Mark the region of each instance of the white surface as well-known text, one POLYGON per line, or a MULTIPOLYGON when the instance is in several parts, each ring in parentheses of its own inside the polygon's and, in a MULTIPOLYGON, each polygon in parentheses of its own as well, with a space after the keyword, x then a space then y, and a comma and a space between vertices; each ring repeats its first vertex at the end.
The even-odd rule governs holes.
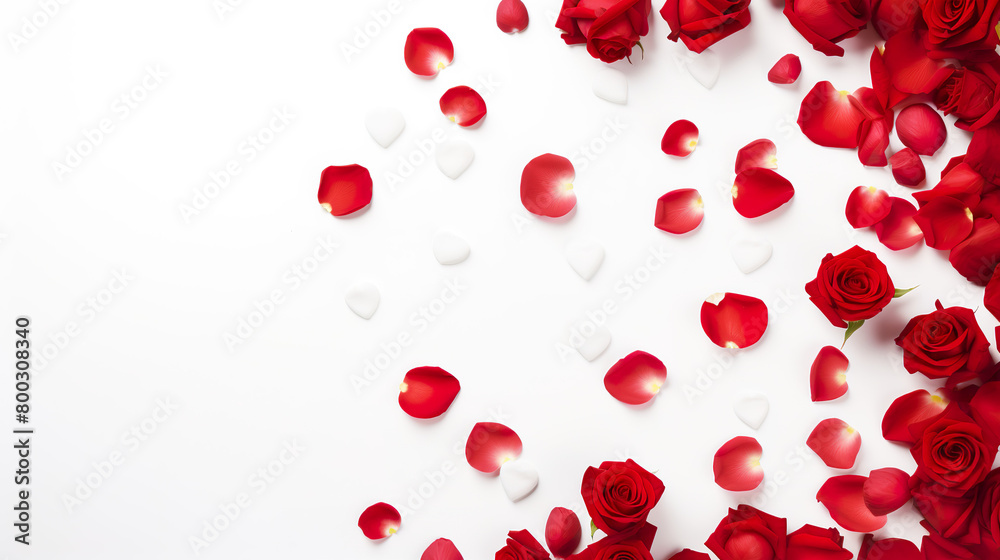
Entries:
MULTIPOLYGON (((905 373, 892 340, 910 316, 930 311, 934 300, 973 307, 992 340, 993 322, 981 305, 981 296, 932 249, 888 252, 871 233, 851 231, 841 213, 848 195, 859 183, 901 192, 886 169, 863 169, 854 152, 812 146, 794 125, 801 96, 819 79, 849 90, 867 84, 872 32, 844 43, 848 56, 833 60, 811 50, 770 1, 754 1, 752 26, 713 47, 723 66, 717 86, 707 91, 684 69, 685 48, 666 40, 667 25, 654 14, 643 58, 615 65, 630 77, 629 105, 612 105, 594 96, 589 83, 596 64, 581 47, 567 48, 551 25, 558 0, 527 0, 532 25, 515 37, 495 29, 495 4, 445 0, 407 2, 385 25, 371 22, 390 2, 244 2, 220 20, 210 1, 69 3, 16 54, 6 42, 0 52, 5 82, 0 107, 0 284, 3 288, 4 348, 10 348, 15 314, 32 316, 36 350, 75 322, 77 333, 53 359, 36 364, 33 529, 30 551, 15 548, 7 521, 0 554, 18 558, 194 558, 189 542, 224 506, 246 492, 250 503, 200 558, 416 558, 434 538, 450 537, 468 559, 492 557, 509 530, 528 528, 540 539, 551 507, 581 508, 580 481, 586 466, 630 456, 662 478, 668 490, 649 520, 660 527, 653 553, 658 559, 686 545, 698 550, 729 507, 745 500, 799 524, 833 525, 814 494, 832 472, 804 446, 817 421, 836 415, 860 430, 864 443, 854 473, 891 465, 913 470, 908 451, 880 439, 881 414, 896 396, 930 383, 905 373), (921 286, 864 327, 846 346, 852 373, 849 395, 830 404, 809 402, 809 366, 818 348, 843 339, 802 292, 825 253, 842 251, 857 243, 881 255, 899 287, 921 286), (468 468, 461 449, 473 423, 492 419, 516 429, 543 480, 531 497, 511 504, 496 480, 468 468), (778 143, 782 174, 796 185, 795 199, 774 215, 751 222, 737 215, 728 199, 736 150, 761 136, 778 143), (700 330, 697 311, 706 296, 723 290, 755 295, 771 307, 769 331, 757 346, 734 354, 714 346, 700 330), (578 206, 572 218, 557 222, 532 218, 519 203, 518 181, 525 162, 547 151, 573 159, 578 206), (406 370, 421 365, 440 365, 461 379, 462 391, 446 416, 435 422, 415 422, 396 405, 397 386, 406 370), (637 348, 656 354, 669 368, 668 382, 650 407, 628 408, 605 393, 602 376, 615 361, 637 348), (376 183, 373 207, 354 219, 334 219, 315 203, 321 169, 351 162, 368 166, 376 183), (721 444, 736 435, 754 435, 764 447, 765 485, 751 494, 729 494, 712 483, 712 456, 721 444), (456 62, 431 81, 407 73, 401 51, 408 30, 429 24, 446 29, 456 45, 456 62), (666 191, 695 186, 705 195, 706 222, 691 236, 673 237, 652 227, 656 199, 666 191), (469 141, 477 160, 456 182, 442 176, 430 156, 391 189, 386 173, 399 173, 400 160, 443 138, 469 141), (378 500, 404 507, 422 487, 427 494, 386 543, 370 544, 355 526, 360 512, 378 500), (474 131, 451 126, 437 108, 440 93, 463 83, 485 96, 490 114, 474 131), (745 277, 727 254, 730 240, 749 231, 773 240, 775 254, 767 266, 745 277), (590 282, 581 282, 562 257, 569 239, 596 237, 608 250, 604 265, 590 282), (568 347, 574 322, 601 321, 614 333, 610 349, 590 364, 568 347), (409 125, 388 151, 368 137, 363 116, 381 105, 399 107, 409 125), (460 230, 477 251, 463 264, 443 269, 427 248, 440 227, 460 230), (665 127, 683 117, 702 130, 698 150, 684 161, 667 158, 658 147, 665 127), (51 166, 105 118, 114 127, 82 165, 59 181, 51 166), (383 303, 371 322, 356 317, 342 299, 357 276, 379 283, 383 303), (752 390, 771 397, 771 414, 758 433, 741 424, 731 403, 752 390), (71 513, 62 499, 116 451, 125 461, 71 513), (767 82, 767 70, 788 51, 803 57, 799 83, 781 88, 767 82), (258 306, 270 316, 231 352, 225 341, 258 306), (341 47, 367 26, 382 30, 348 63, 341 47), (141 84, 151 67, 143 100, 127 112, 116 98, 141 84), (385 368, 358 392, 352 384, 375 359, 385 368), (208 207, 186 220, 180 210, 205 195, 208 207), (228 187, 204 195, 205 184, 228 173, 228 187), (155 431, 142 441, 122 435, 143 424, 155 431), (274 140, 259 150, 243 145, 256 133, 274 140), (284 473, 268 482, 256 472, 270 464, 284 473), (176 411, 155 412, 165 398, 176 411)), ((40 8, 31 0, 11 0, 0 7, 7 33, 40 8)), ((949 125, 949 144, 926 165, 933 178, 968 138, 949 125)), ((911 508, 893 515, 884 534, 921 535, 911 508)), ((13 407, 10 380, 0 384, 1 409, 13 407)), ((9 508, 13 487, 5 476, 3 507, 9 508)), ((14 457, 7 445, 0 461, 9 470, 14 457)))

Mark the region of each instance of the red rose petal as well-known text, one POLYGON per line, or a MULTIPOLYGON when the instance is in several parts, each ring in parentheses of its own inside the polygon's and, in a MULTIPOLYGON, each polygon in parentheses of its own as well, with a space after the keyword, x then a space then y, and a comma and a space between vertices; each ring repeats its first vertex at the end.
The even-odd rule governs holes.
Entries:
POLYGON ((758 139, 746 145, 738 151, 736 160, 735 171, 737 175, 749 169, 756 168, 760 168, 777 169, 776 145, 768 139, 758 139))
POLYGON ((949 261, 957 271, 970 281, 981 286, 986 285, 990 280, 996 266, 1000 261, 1000 222, 997 221, 1000 217, 978 219, 974 221, 971 235, 953 248, 949 256, 949 261))
POLYGON ((502 424, 485 422, 476 424, 469 436, 466 447, 466 457, 471 467, 481 472, 488 473, 496 472, 504 462, 518 458, 522 451, 522 442, 515 432, 502 424))
POLYGON ((882 221, 889 213, 891 206, 888 193, 874 187, 859 186, 849 195, 845 211, 848 222, 855 228, 861 228, 870 227, 882 221))
POLYGON ((842 420, 835 418, 830 418, 820 422, 814 429, 807 440, 807 446, 819 456, 827 466, 840 469, 849 469, 853 467, 861 446, 861 434, 842 420))
POLYGON ((865 120, 859 130, 859 149, 858 153, 859 159, 864 166, 883 167, 889 163, 885 153, 889 145, 889 134, 891 126, 891 121, 880 118, 872 120, 865 120))
POLYGON ((991 279, 987 284, 985 288, 984 305, 989 312, 998 320, 1000 320, 1000 275, 995 271, 991 279))
POLYGON ((914 216, 914 220, 923 233, 927 245, 935 249, 950 250, 963 241, 972 233, 974 219, 972 211, 959 200, 951 197, 943 196, 934 199, 921 207, 914 216))
POLYGON ((773 83, 778 84, 790 84, 795 82, 798 78, 802 70, 800 58, 793 54, 787 54, 777 61, 768 74, 768 80, 773 83))
POLYGON ((614 364, 607 373, 604 379, 605 387, 614 398, 626 404, 638 405, 648 402, 654 398, 666 381, 667 371, 663 363, 653 355, 642 351, 634 351, 614 364))
POLYGON ((916 192, 913 196, 921 206, 933 199, 940 196, 949 196, 959 199, 971 208, 976 208, 981 200, 981 194, 986 183, 985 179, 968 164, 961 162, 943 172, 941 180, 933 189, 916 192))
POLYGON ((415 28, 407 37, 404 49, 404 57, 406 65, 414 74, 427 77, 436 76, 440 70, 451 64, 454 57, 454 47, 449 37, 442 30, 435 28, 415 28))
POLYGON ((436 417, 445 413, 452 403, 460 390, 460 383, 453 375, 438 367, 419 367, 410 370, 405 376, 400 386, 400 391, 398 399, 400 406, 406 414, 416 418, 427 419, 436 417))
POLYGON ((932 418, 942 413, 950 401, 939 395, 933 395, 927 391, 921 389, 902 396, 896 399, 887 410, 882 421, 882 430, 883 436, 886 440, 911 445, 916 441, 909 429, 910 425, 932 418))
POLYGON ((896 122, 897 135, 902 143, 919 154, 929 156, 933 155, 944 143, 947 137, 947 131, 942 117, 933 109, 925 104, 914 104, 903 109, 897 117, 896 122))
POLYGON ((880 242, 888 248, 895 251, 906 249, 918 243, 923 237, 923 233, 914 218, 918 210, 907 200, 890 196, 889 201, 891 205, 888 215, 882 220, 873 226, 880 242))
POLYGON ((1000 122, 995 121, 975 131, 969 144, 965 160, 972 168, 990 182, 994 184, 1000 184, 1000 122))
POLYGON ((813 402, 827 401, 836 399, 846 394, 848 387, 846 376, 846 372, 849 366, 849 362, 846 356, 838 349, 832 346, 826 346, 820 350, 812 365, 810 375, 811 398, 813 402))
POLYGON ((834 521, 846 530, 864 533, 876 531, 884 526, 887 521, 886 516, 877 516, 872 514, 865 504, 863 496, 863 487, 867 477, 853 475, 831 477, 821 488, 817 494, 817 500, 827 508, 834 521))
POLYGON ((733 491, 749 491, 758 487, 763 480, 764 474, 760 462, 762 454, 762 448, 755 438, 740 436, 732 439, 723 445, 716 453, 714 457, 713 467, 716 484, 726 490, 733 491))
POLYGON ((859 146, 859 130, 866 115, 861 111, 849 92, 835 89, 830 82, 824 81, 816 84, 802 101, 797 121, 804 134, 812 141, 821 146, 853 149, 859 146))
MULTIPOLYGON (((857 560, 925 560, 924 556, 914 543, 903 539, 890 538, 875 540, 873 534, 865 534, 857 560)), ((932 556, 928 556, 928 560, 933 560, 932 556)))
POLYGON ((454 543, 448 539, 444 538, 439 538, 432 543, 424 552, 421 556, 420 560, 464 560, 454 543))
MULTIPOLYGON (((893 89, 903 94, 931 93, 954 72, 940 61, 931 59, 927 54, 920 32, 910 29, 904 29, 892 35, 885 43, 881 58, 893 89)), ((892 96, 900 100, 908 96, 892 96)), ((889 106, 897 105, 890 100, 889 106)))
POLYGON ((909 485, 910 475, 900 469, 889 467, 875 470, 871 472, 863 487, 863 495, 865 504, 874 515, 886 515, 899 509, 909 501, 911 496, 909 485))
POLYGON ((576 205, 576 196, 573 190, 573 182, 575 178, 575 171, 570 161, 566 157, 550 154, 544 154, 531 160, 525 167, 522 174, 520 191, 522 204, 530 212, 537 215, 551 217, 561 217, 570 212, 576 205))
POLYGON ((346 166, 329 166, 322 172, 318 195, 318 199, 323 209, 335 216, 347 216, 367 206, 372 201, 372 181, 369 171, 363 166, 354 164, 346 166))
POLYGON ((726 348, 746 348, 758 342, 765 332, 768 322, 768 310, 763 301, 753 297, 732 293, 711 295, 703 304, 701 310, 701 321, 704 332, 716 345, 726 348))
POLYGON ((501 0, 498 6, 496 16, 496 22, 499 29, 505 33, 516 33, 524 30, 528 26, 529 20, 528 12, 524 3, 520 0, 501 0))
POLYGON ((388 504, 379 502, 366 509, 359 518, 358 525, 366 537, 372 540, 378 540, 386 538, 394 534, 399 530, 401 523, 401 517, 398 511, 392 506, 388 504))
POLYGON ((702 223, 704 216, 704 204, 700 193, 695 189, 679 189, 667 193, 658 199, 654 221, 655 226, 659 229, 674 234, 684 234, 694 230, 702 223))
POLYGON ((568 558, 580 544, 582 531, 579 518, 572 510, 556 506, 550 513, 547 520, 545 530, 545 542, 552 554, 558 558, 568 558))
POLYGON ((900 185, 910 187, 917 187, 925 180, 926 172, 923 162, 917 153, 910 148, 905 148, 891 155, 890 162, 893 176, 896 182, 900 185))
POLYGON ((446 91, 440 100, 440 107, 443 114, 450 120, 463 127, 473 126, 486 116, 487 109, 485 101, 479 93, 467 86, 456 86, 446 91))
POLYGON ((738 213, 747 218, 753 218, 761 216, 775 210, 790 200, 794 194, 794 188, 790 182, 773 170, 764 168, 754 168, 743 171, 737 176, 732 190, 733 202, 734 206, 738 213))
POLYGON ((697 145, 699 136, 698 128, 692 122, 685 120, 678 120, 670 125, 667 129, 661 141, 661 149, 665 154, 680 157, 686 157, 692 153, 697 145))
POLYGON ((710 554, 694 551, 690 549, 684 549, 679 552, 671 556, 669 560, 711 560, 710 554))

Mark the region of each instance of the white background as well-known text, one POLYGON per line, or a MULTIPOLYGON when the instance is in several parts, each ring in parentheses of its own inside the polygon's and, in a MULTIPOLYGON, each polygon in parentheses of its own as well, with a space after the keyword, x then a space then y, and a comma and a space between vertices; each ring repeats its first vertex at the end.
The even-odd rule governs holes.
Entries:
MULTIPOLYGON (((15 51, 9 41, 41 7, 35 0, 15 0, 2 5, 0 136, 0 285, 3 291, 4 348, 12 348, 15 316, 31 316, 36 354, 48 349, 52 359, 36 363, 33 389, 32 546, 13 544, 13 449, 3 450, 2 553, 15 558, 179 558, 196 556, 189 541, 242 492, 252 501, 200 556, 207 558, 416 558, 435 537, 449 537, 469 559, 493 557, 509 530, 530 529, 540 540, 552 506, 580 507, 579 484, 586 466, 630 456, 663 479, 668 490, 649 520, 660 527, 653 551, 658 560, 685 546, 698 549, 730 507, 746 501, 789 519, 789 531, 805 523, 834 525, 814 494, 832 471, 804 447, 807 433, 823 418, 839 416, 860 430, 864 443, 854 473, 890 465, 913 471, 908 451, 880 438, 881 415, 896 396, 931 383, 903 371, 893 340, 909 317, 931 311, 934 300, 973 307, 992 340, 994 321, 981 307, 982 293, 956 274, 943 255, 925 247, 892 254, 869 232, 852 232, 842 214, 851 189, 870 183, 907 197, 887 170, 862 168, 854 152, 813 146, 794 125, 800 99, 816 81, 829 79, 841 90, 867 85, 873 32, 845 42, 847 57, 831 59, 813 51, 768 0, 754 1, 752 26, 712 48, 723 61, 719 83, 707 91, 687 73, 685 47, 667 41, 668 27, 654 12, 643 58, 616 64, 631 80, 627 107, 595 98, 589 83, 602 64, 562 42, 552 26, 557 0, 526 0, 533 20, 525 33, 510 37, 495 29, 493 2, 410 0, 383 26, 374 15, 389 2, 245 2, 220 18, 210 0, 163 3, 70 2, 15 51), (808 367, 819 348, 842 339, 802 291, 826 252, 839 253, 856 243, 880 254, 898 287, 921 286, 866 325, 848 344, 850 392, 835 403, 809 401, 808 367), (610 118, 627 127, 622 136, 576 169, 577 211, 562 224, 535 220, 519 205, 518 178, 526 161, 548 151, 581 160, 580 149, 600 137, 610 118), (536 492, 518 504, 507 501, 499 482, 468 467, 460 450, 473 424, 496 414, 519 434, 542 479, 536 492), (778 143, 780 172, 797 187, 793 201, 773 216, 750 221, 735 214, 728 193, 737 148, 762 136, 778 143), (771 307, 769 332, 757 346, 734 355, 712 346, 697 322, 701 301, 720 290, 755 295, 771 307), (420 365, 440 365, 461 379, 462 391, 449 412, 436 422, 416 422, 398 409, 396 388, 406 370, 420 365), (668 384, 650 407, 628 408, 605 393, 602 376, 615 361, 637 348, 653 353, 668 365, 668 384), (763 444, 767 489, 735 495, 713 485, 711 466, 714 450, 735 435, 753 435, 763 444), (336 219, 320 210, 315 193, 323 167, 364 164, 376 180, 371 209, 356 219, 336 219), (475 147, 474 164, 455 182, 426 161, 392 193, 385 180, 437 127, 475 147), (433 81, 416 78, 402 64, 404 36, 418 25, 442 27, 455 42, 456 62, 433 81), (363 508, 382 500, 401 508, 450 461, 456 468, 406 519, 398 536, 374 545, 355 526, 363 508), (706 217, 700 230, 679 239, 652 227, 656 198, 680 187, 697 187, 705 197, 706 217), (594 363, 559 351, 573 326, 610 298, 619 309, 606 320, 613 343, 594 363), (482 90, 490 111, 481 128, 460 131, 440 114, 440 93, 460 83, 482 90), (364 113, 378 106, 397 107, 407 116, 406 132, 388 150, 377 146, 364 129, 364 113), (772 261, 748 276, 728 256, 731 239, 749 232, 774 243, 772 261), (591 282, 580 279, 564 260, 565 245, 575 239, 594 239, 606 247, 606 261, 591 282), (670 159, 658 150, 664 128, 683 117, 701 128, 701 144, 687 160, 670 159), (445 268, 432 257, 430 239, 442 227, 460 232, 473 247, 469 261, 445 268), (231 353, 224 340, 274 289, 286 296, 262 326, 231 353), (115 126, 78 168, 59 178, 53 167, 105 117, 115 126), (345 306, 343 293, 357 279, 369 279, 381 289, 382 305, 368 322, 345 306), (357 391, 351 380, 401 332, 414 339, 371 384, 357 391), (771 414, 757 433, 733 415, 732 402, 755 390, 770 396, 771 414), (234 158, 242 171, 190 221, 180 211, 234 158), (238 151, 282 107, 295 117, 252 162, 238 151), (339 247, 297 289, 282 278, 329 237, 339 247), (455 278, 465 288, 424 331, 410 320, 455 278), (790 51, 802 56, 803 77, 791 87, 765 81, 772 63, 790 51), (293 442, 305 449, 261 493, 251 478, 293 442), (125 117, 115 100, 141 84, 149 66, 167 74, 125 117), (646 256, 660 248, 671 254, 666 266, 645 277, 646 256), (89 476, 101 484, 74 508, 65 505, 89 476), (125 460, 105 479, 95 468, 117 451, 125 460), (615 289, 631 275, 649 279, 628 297, 615 289), (151 420, 159 398, 178 407, 162 423, 151 420), (132 279, 118 294, 104 291, 121 268, 132 279), (153 432, 136 447, 122 435, 143 424, 153 432), (345 57, 344 46, 367 39, 360 53, 345 57), (88 298, 105 298, 100 311, 87 311, 88 298), (76 334, 58 350, 70 321, 76 334), (482 89, 481 79, 498 83, 492 94, 482 89)), ((949 144, 926 164, 933 182, 949 157, 964 152, 969 137, 950 126, 949 144)), ((881 532, 920 540, 917 519, 908 506, 881 532)), ((12 376, 0 391, 4 425, 14 428, 12 376)), ((847 545, 856 553, 861 538, 851 534, 847 545)))

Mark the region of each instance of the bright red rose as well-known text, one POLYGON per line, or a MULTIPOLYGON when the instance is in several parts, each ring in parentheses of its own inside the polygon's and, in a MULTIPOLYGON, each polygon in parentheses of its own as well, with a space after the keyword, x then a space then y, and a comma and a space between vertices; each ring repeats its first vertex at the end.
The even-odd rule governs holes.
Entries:
POLYGON ((972 310, 961 307, 943 308, 939 300, 934 312, 912 318, 894 342, 904 350, 903 359, 904 367, 911 373, 919 372, 931 379, 948 378, 950 386, 973 379, 993 365, 989 350, 990 344, 980 328, 972 310))
POLYGON ((958 120, 955 125, 962 129, 975 131, 993 122, 1000 111, 1000 56, 993 52, 993 63, 972 64, 956 69, 935 93, 936 107, 946 115, 955 115, 958 120))
POLYGON ((546 560, 550 558, 549 554, 535 538, 526 530, 512 531, 508 533, 508 538, 505 546, 496 553, 495 560, 546 560))
POLYGON ((575 555, 571 556, 566 560, 653 560, 650 551, 656 531, 656 527, 645 523, 636 534, 622 533, 608 536, 590 545, 586 549, 575 555))
POLYGON ((752 19, 749 10, 750 0, 667 0, 660 12, 662 18, 667 22, 671 32, 668 38, 675 42, 680 38, 690 51, 699 53, 720 40, 747 27, 752 19))
POLYGON ((961 496, 983 480, 989 473, 997 453, 997 442, 955 403, 951 403, 942 415, 910 426, 911 432, 917 439, 910 451, 918 466, 912 477, 911 485, 926 483, 938 486, 934 491, 942 495, 961 496))
POLYGON ((804 287, 811 300, 824 314, 835 327, 847 328, 847 322, 863 321, 875 317, 895 296, 895 288, 885 266, 873 253, 855 246, 839 255, 828 254, 823 259, 816 278, 804 287))
POLYGON ((723 519, 705 544, 721 560, 780 560, 786 557, 787 524, 785 519, 772 516, 747 505, 741 505, 736 509, 730 509, 727 517, 723 519))
POLYGON ((562 38, 569 45, 586 43, 588 52, 593 57, 609 63, 631 56, 632 50, 649 29, 648 17, 652 9, 651 0, 564 0, 555 26, 563 31, 562 38))
POLYGON ((793 26, 815 49, 829 56, 843 56, 845 50, 836 44, 843 40, 857 35, 867 24, 871 17, 871 0, 786 0, 784 8, 784 14, 793 26))
POLYGON ((657 478, 630 459, 625 462, 604 462, 599 468, 589 467, 585 473, 582 485, 582 496, 587 509, 595 526, 609 535, 621 533, 635 533, 644 525, 650 511, 658 502, 664 491, 664 484, 657 478))
POLYGON ((851 560, 854 554, 843 548, 844 538, 835 528, 822 528, 811 525, 806 525, 796 531, 788 535, 785 560, 851 560))
POLYGON ((995 28, 1000 18, 1000 0, 925 0, 922 13, 928 29, 927 40, 930 46, 931 55, 937 58, 956 58, 963 59, 971 55, 975 56, 977 51, 991 51, 998 45, 998 37, 995 28))

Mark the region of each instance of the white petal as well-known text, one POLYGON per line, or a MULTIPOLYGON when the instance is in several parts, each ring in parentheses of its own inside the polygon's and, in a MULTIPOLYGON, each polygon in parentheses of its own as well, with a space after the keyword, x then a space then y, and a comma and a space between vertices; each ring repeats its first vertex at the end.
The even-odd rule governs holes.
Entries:
POLYGON ((433 252, 436 259, 441 265, 451 265, 458 264, 466 260, 470 253, 470 248, 467 242, 455 233, 443 231, 436 234, 433 239, 432 244, 433 252))
POLYGON ((368 282, 359 282, 350 287, 345 296, 345 301, 350 309, 359 316, 365 319, 370 319, 378 308, 380 301, 380 294, 378 288, 374 285, 368 282))
POLYGON ((366 115, 365 124, 368 131, 374 140, 384 148, 388 148, 400 135, 403 131, 405 127, 405 120, 402 114, 397 110, 393 108, 382 108, 372 110, 366 115))
POLYGON ((471 145, 464 141, 460 140, 453 140, 443 144, 437 148, 436 160, 438 166, 442 173, 452 179, 456 179, 463 174, 473 161, 475 155, 471 145))
POLYGON ((628 97, 628 81, 626 75, 621 71, 610 68, 602 68, 595 74, 593 84, 593 91, 596 96, 607 101, 623 105, 627 103, 628 97))
POLYGON ((539 475, 537 470, 532 463, 521 459, 517 459, 503 464, 500 469, 499 478, 504 490, 508 497, 512 502, 516 502, 526 497, 532 493, 538 485, 539 479, 539 475))
POLYGON ((747 236, 738 238, 731 244, 731 251, 732 257, 738 268, 745 274, 749 274, 764 265, 771 258, 773 251, 772 244, 765 239, 747 236))
POLYGON ((593 241, 574 241, 567 246, 566 253, 567 260, 575 272, 585 280, 590 280, 596 273, 601 266, 605 256, 605 251, 602 245, 593 241))
POLYGON ((754 429, 759 429, 769 413, 769 402, 766 396, 758 393, 753 395, 749 395, 741 399, 734 404, 734 411, 738 418, 748 426, 754 429))

